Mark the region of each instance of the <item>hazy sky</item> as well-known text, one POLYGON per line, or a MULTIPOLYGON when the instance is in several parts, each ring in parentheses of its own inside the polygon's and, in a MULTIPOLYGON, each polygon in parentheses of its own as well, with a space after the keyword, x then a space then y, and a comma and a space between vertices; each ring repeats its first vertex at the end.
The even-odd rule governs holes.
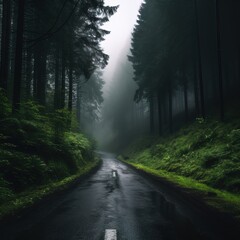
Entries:
POLYGON ((102 44, 104 52, 110 56, 109 64, 104 71, 104 80, 106 83, 106 89, 113 76, 115 70, 120 59, 123 58, 123 54, 126 55, 126 51, 124 51, 129 44, 130 43, 131 33, 136 22, 138 11, 141 4, 142 0, 105 0, 105 4, 111 6, 119 5, 119 9, 115 15, 111 17, 109 22, 104 25, 103 28, 112 32, 104 38, 106 39, 102 44))

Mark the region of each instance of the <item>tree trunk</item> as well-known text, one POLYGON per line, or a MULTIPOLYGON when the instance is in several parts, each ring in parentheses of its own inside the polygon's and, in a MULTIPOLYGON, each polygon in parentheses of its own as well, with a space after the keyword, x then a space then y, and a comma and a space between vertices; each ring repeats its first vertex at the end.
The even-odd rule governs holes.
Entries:
POLYGON ((199 84, 198 78, 197 65, 195 61, 194 72, 194 94, 195 106, 196 116, 199 117, 200 115, 199 99, 199 89, 198 82, 199 84))
POLYGON ((59 96, 60 91, 59 80, 59 71, 60 55, 59 47, 58 45, 56 51, 55 72, 55 83, 54 100, 54 107, 55 109, 59 109, 60 101, 59 102, 60 98, 59 96))
POLYGON ((47 72, 47 56, 45 47, 43 44, 42 52, 41 56, 40 69, 39 75, 37 83, 37 97, 40 104, 44 106, 46 105, 46 90, 47 72))
POLYGON ((188 80, 186 76, 185 75, 184 73, 183 85, 184 84, 183 86, 184 90, 184 99, 185 115, 185 121, 188 122, 189 120, 189 116, 188 101, 188 80))
POLYGON ((158 100, 158 115, 159 129, 159 134, 161 137, 162 133, 162 106, 161 108, 162 104, 161 99, 161 95, 159 92, 157 96, 158 100))
POLYGON ((65 75, 66 67, 66 59, 64 49, 62 51, 62 74, 61 79, 62 77, 61 82, 61 108, 64 108, 65 106, 65 89, 66 73, 65 75))
POLYGON ((81 90, 81 85, 79 80, 77 83, 77 118, 79 126, 80 128, 81 118, 81 92, 80 94, 81 90))
POLYGON ((44 106, 46 105, 46 94, 47 68, 47 60, 46 47, 44 43, 42 43, 37 45, 34 54, 34 59, 35 57, 34 64, 34 87, 33 85, 34 91, 34 97, 36 101, 40 104, 44 106))
POLYGON ((222 66, 221 43, 221 39, 220 24, 220 13, 219 4, 219 0, 216 0, 216 16, 217 34, 217 49, 218 63, 219 83, 219 88, 220 112, 220 118, 223 122, 224 118, 224 101, 223 84, 222 66))
POLYGON ((12 107, 13 113, 20 109, 20 105, 21 92, 22 74, 22 64, 23 58, 22 60, 23 46, 23 42, 24 22, 25 4, 25 0, 19 0, 18 3, 18 9, 17 28, 16 42, 15 59, 15 66, 14 77, 13 96, 13 103, 12 107))
POLYGON ((41 49, 37 47, 39 46, 37 45, 34 50, 34 66, 33 81, 33 98, 36 102, 37 100, 37 84, 38 80, 39 66, 40 50, 41 49))
POLYGON ((0 75, 0 88, 4 89, 7 93, 8 82, 9 64, 9 51, 10 43, 11 23, 11 1, 9 0, 3 0, 2 4, 3 4, 2 26, 2 30, 1 47, 1 56, 0 75))
POLYGON ((169 95, 168 94, 169 100, 168 98, 169 102, 169 129, 170 133, 173 133, 173 118, 172 113, 173 115, 172 110, 172 83, 170 79, 169 82, 168 88, 170 89, 168 89, 169 95))
POLYGON ((70 47, 69 62, 69 85, 68 100, 68 109, 71 113, 72 109, 72 105, 73 89, 73 52, 72 47, 70 47))
MULTIPOLYGON (((237 93, 239 93, 240 89, 240 47, 239 45, 238 54, 238 74, 239 72, 238 79, 238 89, 237 93)), ((239 101, 240 99, 240 94, 237 94, 239 101)))
POLYGON ((205 112, 205 107, 204 90, 203 80, 202 67, 202 58, 201 53, 200 38, 199 21, 197 5, 197 0, 195 0, 194 3, 195 12, 196 22, 197 40, 197 48, 198 62, 199 80, 199 84, 200 96, 201 110, 201 114, 202 118, 204 118, 206 117, 205 112))
POLYGON ((32 54, 31 50, 28 49, 27 54, 26 71, 26 83, 25 96, 28 101, 31 97, 31 93, 32 77, 32 54))
POLYGON ((152 93, 149 99, 149 103, 150 117, 150 132, 153 136, 155 127, 154 124, 154 101, 152 93))

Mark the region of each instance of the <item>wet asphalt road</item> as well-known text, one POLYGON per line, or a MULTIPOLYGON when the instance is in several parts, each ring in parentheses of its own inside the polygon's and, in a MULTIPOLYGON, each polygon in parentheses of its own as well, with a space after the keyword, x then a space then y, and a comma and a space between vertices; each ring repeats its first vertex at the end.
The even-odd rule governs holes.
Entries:
MULTIPOLYGON (((105 153, 101 153, 103 163, 100 169, 94 174, 72 189, 57 196, 43 205, 38 207, 21 218, 9 223, 0 225, 0 240, 10 240, 14 239, 23 240, 103 240, 106 229, 117 229, 117 239, 122 240, 187 240, 210 239, 227 240, 236 239, 232 236, 226 238, 227 226, 204 213, 165 187, 155 183, 151 180, 145 178, 124 164, 116 160, 113 155, 105 153)), ((233 232, 230 228, 228 232, 233 232)))

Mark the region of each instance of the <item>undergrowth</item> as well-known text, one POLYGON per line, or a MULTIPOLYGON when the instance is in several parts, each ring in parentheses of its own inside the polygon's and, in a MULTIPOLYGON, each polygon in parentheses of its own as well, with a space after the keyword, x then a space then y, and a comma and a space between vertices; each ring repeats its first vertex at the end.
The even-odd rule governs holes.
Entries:
POLYGON ((11 113, 11 106, 7 98, 4 93, 0 90, 0 205, 13 198, 22 192, 66 178, 71 176, 82 170, 92 162, 94 158, 93 149, 94 151, 94 144, 88 140, 85 136, 72 127, 75 119, 72 113, 65 109, 57 110, 49 114, 45 108, 32 101, 29 101, 21 104, 20 111, 14 114, 11 113))
POLYGON ((240 123, 239 119, 224 123, 211 120, 196 119, 196 122, 182 129, 174 135, 164 138, 151 137, 138 139, 125 149, 122 155, 122 160, 127 162, 137 168, 149 173, 163 178, 185 189, 189 189, 193 192, 197 191, 207 203, 224 211, 228 211, 232 213, 236 216, 240 216, 240 123))
POLYGON ((151 139, 146 140, 140 139, 131 145, 124 153, 126 159, 129 158, 129 161, 147 166, 155 170, 163 170, 177 174, 181 176, 189 177, 212 187, 222 189, 234 193, 240 193, 240 121, 236 120, 228 123, 223 123, 211 120, 198 119, 195 123, 181 130, 175 135, 167 138, 151 139))

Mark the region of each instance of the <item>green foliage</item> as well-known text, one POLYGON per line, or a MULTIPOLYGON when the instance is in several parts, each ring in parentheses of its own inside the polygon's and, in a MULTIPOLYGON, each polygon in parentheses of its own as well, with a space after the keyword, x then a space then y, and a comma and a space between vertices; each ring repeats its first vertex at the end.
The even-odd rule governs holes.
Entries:
POLYGON ((55 113, 50 114, 51 123, 54 130, 55 142, 58 143, 63 139, 64 133, 70 130, 71 128, 71 119, 72 117, 70 112, 66 109, 59 109, 54 112, 55 113))
POLYGON ((155 170, 163 170, 194 179, 213 187, 240 194, 240 124, 239 120, 233 121, 229 123, 221 123, 214 121, 198 119, 195 123, 181 130, 174 136, 169 137, 166 139, 159 139, 154 142, 149 141, 150 147, 143 143, 144 148, 135 143, 126 151, 126 155, 130 157, 130 161, 137 164, 141 164, 155 170))
POLYGON ((0 202, 2 202, 13 196, 13 192, 12 191, 9 187, 9 183, 1 177, 0 178, 0 202))
POLYGON ((45 174, 47 169, 46 165, 39 157, 32 155, 29 156, 20 152, 12 150, 10 151, 4 150, 0 150, 0 156, 1 154, 0 163, 0 171, 4 180, 8 181, 12 190, 19 191, 23 190, 29 186, 39 185, 45 182, 45 174))
POLYGON ((72 115, 70 112, 64 109, 58 110, 51 114, 47 114, 44 108, 32 101, 21 104, 21 110, 13 116, 5 109, 6 114, 2 114, 0 129, 0 203, 11 197, 16 193, 24 191, 40 185, 45 184, 54 180, 60 180, 75 173, 80 171, 84 167, 94 158, 93 153, 93 144, 81 134, 70 132, 72 115))
POLYGON ((2 89, 0 87, 0 119, 10 116, 11 112, 11 106, 6 95, 2 89))
POLYGON ((16 141, 21 141, 22 138, 24 133, 22 129, 21 128, 21 124, 19 120, 19 119, 12 117, 8 117, 10 118, 6 118, 2 120, 1 119, 0 131, 3 135, 7 136, 13 140, 14 139, 16 141))
POLYGON ((21 107, 20 114, 21 118, 26 120, 33 121, 40 121, 44 120, 44 116, 41 114, 44 110, 42 106, 33 101, 29 100, 29 101, 22 103, 21 102, 21 107))
POLYGON ((66 133, 64 139, 63 145, 62 146, 64 150, 65 153, 69 155, 67 157, 69 160, 72 159, 72 167, 78 168, 82 165, 86 164, 89 160, 93 159, 93 147, 91 142, 81 134, 73 133, 66 133))
POLYGON ((54 161, 50 161, 48 165, 48 169, 49 177, 50 175, 52 179, 61 179, 70 175, 70 172, 68 167, 66 163, 58 159, 54 161))
POLYGON ((79 170, 76 174, 70 176, 60 180, 51 181, 45 185, 36 187, 23 192, 17 194, 13 194, 6 186, 8 186, 7 182, 0 178, 0 198, 1 196, 0 203, 0 220, 5 216, 11 214, 15 214, 19 211, 27 207, 28 207, 37 202, 46 196, 66 189, 77 179, 87 174, 94 168, 99 164, 99 159, 95 159, 94 161, 90 162, 79 170))

